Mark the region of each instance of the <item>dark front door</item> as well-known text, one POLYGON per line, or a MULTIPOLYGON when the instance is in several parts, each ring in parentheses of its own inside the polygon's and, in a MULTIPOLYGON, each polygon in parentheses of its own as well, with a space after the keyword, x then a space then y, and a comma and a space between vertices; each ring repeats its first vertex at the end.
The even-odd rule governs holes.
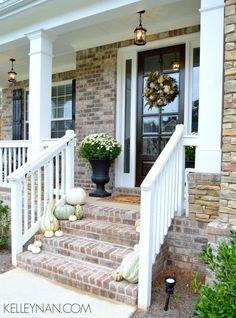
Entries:
POLYGON ((137 113, 137 139, 136 178, 136 186, 139 186, 143 180, 170 138, 175 128, 176 124, 183 123, 184 107, 184 78, 185 56, 185 44, 138 53, 138 90, 137 113), (173 102, 164 107, 157 109, 149 109, 149 108, 143 95, 144 94, 145 82, 149 74, 154 70, 165 73, 176 79, 179 87, 179 96, 177 96, 173 102), (172 64, 175 60, 179 62, 179 70, 174 71, 172 68, 172 64))

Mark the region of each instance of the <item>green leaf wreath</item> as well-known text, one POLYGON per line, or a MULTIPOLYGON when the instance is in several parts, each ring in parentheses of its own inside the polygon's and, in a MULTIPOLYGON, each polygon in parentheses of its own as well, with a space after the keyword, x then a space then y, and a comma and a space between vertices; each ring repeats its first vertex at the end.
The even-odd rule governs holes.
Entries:
POLYGON ((165 106, 169 103, 173 101, 179 93, 177 83, 177 81, 173 78, 167 74, 160 73, 157 71, 152 71, 148 77, 146 83, 146 85, 144 95, 148 104, 149 108, 157 107, 157 108, 165 106))

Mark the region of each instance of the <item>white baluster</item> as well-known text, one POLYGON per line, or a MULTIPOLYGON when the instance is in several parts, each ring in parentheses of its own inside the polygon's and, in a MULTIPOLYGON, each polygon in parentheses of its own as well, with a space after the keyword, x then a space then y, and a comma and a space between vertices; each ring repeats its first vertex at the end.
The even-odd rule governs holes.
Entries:
POLYGON ((35 186, 34 173, 32 173, 31 178, 31 225, 32 227, 35 221, 35 186))
POLYGON ((42 187, 41 182, 41 168, 39 168, 37 172, 38 178, 37 183, 38 181, 38 188, 37 203, 37 220, 39 220, 41 216, 41 203, 42 197, 41 193, 42 195, 41 191, 42 187))
POLYGON ((55 169, 55 187, 56 201, 60 200, 59 199, 59 155, 56 156, 55 169))
POLYGON ((49 197, 51 201, 53 199, 54 189, 54 160, 52 160, 54 159, 50 160, 49 165, 49 197))
POLYGON ((13 171, 17 170, 16 169, 16 147, 14 147, 13 150, 13 171))
POLYGON ((65 193, 65 149, 64 149, 61 154, 61 195, 62 197, 65 193))
POLYGON ((24 205, 24 234, 28 229, 29 226, 28 221, 29 223, 28 218, 28 212, 29 214, 28 209, 28 181, 27 177, 24 178, 23 189, 24 205))

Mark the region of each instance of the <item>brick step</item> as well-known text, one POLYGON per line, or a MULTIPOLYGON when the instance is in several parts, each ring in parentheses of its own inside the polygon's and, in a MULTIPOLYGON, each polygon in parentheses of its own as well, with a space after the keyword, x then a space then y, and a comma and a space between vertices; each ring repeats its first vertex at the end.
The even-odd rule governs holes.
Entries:
POLYGON ((92 239, 65 234, 63 237, 46 238, 42 235, 38 235, 35 237, 43 242, 42 249, 46 251, 57 253, 61 255, 68 256, 77 259, 88 261, 92 263, 98 264, 116 269, 122 261, 125 256, 134 250, 132 248, 126 247, 116 244, 112 244, 107 242, 103 242, 92 239))
POLYGON ((131 284, 126 281, 117 282, 113 281, 112 276, 114 269, 80 260, 78 260, 65 256, 52 253, 43 250, 40 254, 33 254, 30 252, 26 252, 18 254, 17 259, 17 265, 22 268, 35 273, 79 289, 88 292, 101 296, 123 302, 128 304, 135 305, 137 301, 138 288, 138 284, 131 284))
POLYGON ((93 204, 87 203, 84 207, 84 214, 86 218, 117 223, 125 224, 134 225, 136 220, 140 218, 140 212, 138 207, 133 210, 132 209, 120 208, 108 206, 101 206, 93 204))
POLYGON ((96 240, 109 242, 132 247, 139 242, 139 233, 137 233, 135 227, 130 225, 122 224, 117 224, 109 222, 99 221, 91 219, 85 219, 87 218, 81 220, 73 222, 67 221, 60 221, 60 226, 63 231, 72 235, 83 237, 91 238, 96 240))

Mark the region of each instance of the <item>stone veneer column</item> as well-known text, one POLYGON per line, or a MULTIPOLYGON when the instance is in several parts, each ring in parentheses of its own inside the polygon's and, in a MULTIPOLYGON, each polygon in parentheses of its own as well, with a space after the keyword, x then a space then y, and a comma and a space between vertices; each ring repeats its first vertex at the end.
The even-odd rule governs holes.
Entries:
POLYGON ((221 188, 220 201, 220 221, 236 225, 236 79, 236 5, 236 0, 226 0, 225 5, 225 54, 224 77, 224 94, 223 117, 223 129, 222 166, 221 188))

